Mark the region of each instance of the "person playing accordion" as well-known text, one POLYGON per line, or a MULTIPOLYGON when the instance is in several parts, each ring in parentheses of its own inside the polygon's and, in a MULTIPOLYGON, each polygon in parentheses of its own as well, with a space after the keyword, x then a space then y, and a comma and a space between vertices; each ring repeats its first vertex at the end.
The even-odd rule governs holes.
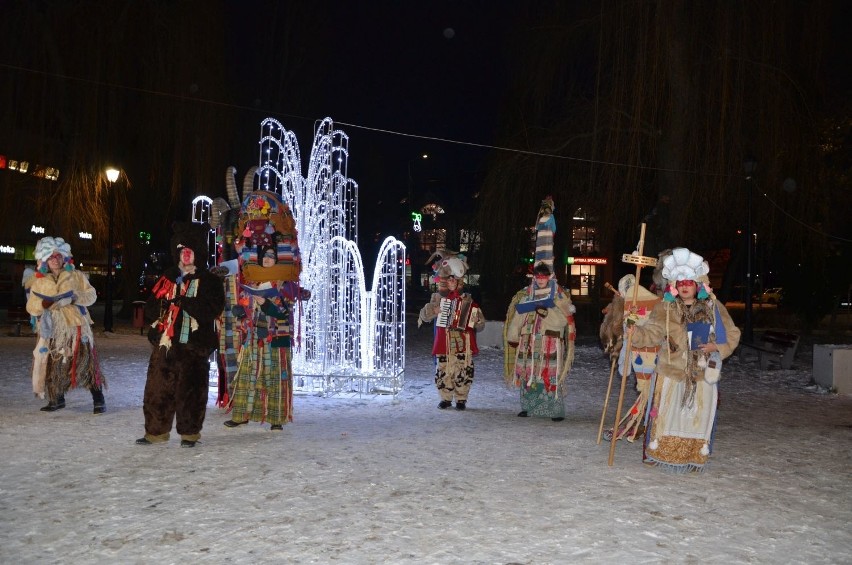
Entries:
POLYGON ((478 352, 476 333, 484 328, 485 320, 478 306, 469 294, 463 292, 464 283, 463 278, 468 268, 463 255, 439 249, 429 258, 430 263, 436 256, 439 260, 433 265, 439 290, 419 312, 418 326, 435 321, 435 334, 432 351, 436 358, 435 382, 440 398, 438 409, 448 409, 455 401, 457 410, 465 410, 470 389, 474 379, 474 357, 478 352))

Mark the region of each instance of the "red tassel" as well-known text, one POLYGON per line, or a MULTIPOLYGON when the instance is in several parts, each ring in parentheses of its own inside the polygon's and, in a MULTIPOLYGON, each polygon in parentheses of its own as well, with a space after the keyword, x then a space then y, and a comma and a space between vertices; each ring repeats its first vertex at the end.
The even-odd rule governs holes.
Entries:
POLYGON ((74 345, 72 356, 72 363, 70 372, 71 374, 71 383, 70 387, 75 389, 77 381, 77 365, 79 349, 79 346, 81 338, 81 327, 77 325, 77 333, 74 345))
POLYGON ((152 295, 159 299, 163 298, 171 294, 175 284, 171 281, 165 277, 161 277, 157 282, 152 289, 152 295))

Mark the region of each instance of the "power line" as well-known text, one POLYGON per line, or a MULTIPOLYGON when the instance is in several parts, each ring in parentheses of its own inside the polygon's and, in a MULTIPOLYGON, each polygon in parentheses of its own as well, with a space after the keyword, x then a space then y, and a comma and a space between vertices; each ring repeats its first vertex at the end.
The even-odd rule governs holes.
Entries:
MULTIPOLYGON (((512 153, 540 157, 597 165, 649 171, 675 173, 710 177, 737 178, 740 176, 727 173, 716 173, 703 171, 666 168, 598 160, 478 143, 409 133, 345 122, 333 122, 340 125, 363 130, 397 136, 512 153)), ((14 65, 0 63, 0 68, 77 82, 81 83, 142 93, 164 98, 172 98, 180 101, 201 103, 219 107, 243 110, 269 115, 315 122, 317 120, 299 115, 267 110, 210 99, 165 92, 61 74, 37 70, 14 65)), ((828 238, 851 243, 852 240, 829 234, 795 217, 782 208, 765 193, 761 194, 779 211, 793 221, 813 232, 828 238)))

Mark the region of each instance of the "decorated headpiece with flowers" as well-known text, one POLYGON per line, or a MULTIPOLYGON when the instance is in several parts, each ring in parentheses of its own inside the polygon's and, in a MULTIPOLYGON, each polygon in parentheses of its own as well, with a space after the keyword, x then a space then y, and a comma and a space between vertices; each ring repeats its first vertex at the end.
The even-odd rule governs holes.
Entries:
POLYGON ((709 297, 712 291, 709 285, 709 265, 702 257, 686 248, 674 248, 670 254, 664 258, 663 263, 662 276, 667 282, 664 296, 664 300, 672 302, 678 294, 676 282, 687 280, 695 281, 698 287, 697 298, 702 299, 709 297))

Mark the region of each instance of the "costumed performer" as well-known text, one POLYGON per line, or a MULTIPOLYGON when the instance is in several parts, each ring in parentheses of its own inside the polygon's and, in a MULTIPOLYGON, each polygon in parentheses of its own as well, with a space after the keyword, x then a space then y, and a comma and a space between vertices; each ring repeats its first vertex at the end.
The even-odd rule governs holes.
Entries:
POLYGON ((96 302, 96 291, 84 274, 75 268, 69 244, 59 237, 44 237, 36 243, 35 256, 39 266, 35 275, 29 282, 29 294, 26 307, 31 316, 38 318, 37 324, 39 339, 34 356, 34 392, 39 395, 40 391, 41 368, 37 366, 40 359, 44 361, 44 388, 48 397, 48 404, 40 409, 50 413, 65 407, 65 393, 72 388, 86 388, 91 392, 93 403, 93 414, 105 413, 105 402, 103 390, 106 386, 106 380, 100 369, 94 344, 91 318, 87 308, 96 302))
POLYGON ((419 314, 418 327, 425 323, 435 322, 436 328, 433 343, 432 353, 436 358, 435 384, 440 398, 438 409, 448 409, 455 399, 457 410, 465 410, 475 373, 474 356, 478 354, 476 333, 485 327, 485 320, 479 307, 468 293, 463 292, 464 284, 463 278, 468 269, 464 255, 443 249, 435 252, 428 260, 427 265, 436 257, 440 260, 433 265, 437 279, 439 292, 433 293, 430 302, 423 306, 419 314))
POLYGON ((292 336, 292 309, 298 300, 306 300, 311 296, 308 291, 299 287, 298 281, 301 269, 295 222, 289 209, 276 194, 266 191, 254 191, 244 199, 238 226, 240 237, 234 242, 238 252, 241 281, 238 304, 231 308, 239 327, 240 343, 235 376, 231 382, 228 407, 232 417, 223 424, 231 429, 251 422, 269 423, 272 431, 282 430, 285 424, 293 421, 292 336))
POLYGON ((530 285, 514 295, 507 311, 504 333, 504 377, 508 385, 520 389, 520 417, 548 417, 555 421, 562 421, 565 417, 565 381, 573 363, 576 332, 573 316, 576 310, 571 300, 569 291, 558 284, 553 273, 553 235, 556 230, 553 199, 548 197, 543 200, 537 216, 536 235, 535 265, 530 285))
POLYGON ((210 355, 218 344, 214 323, 224 309, 224 288, 219 277, 207 270, 207 244, 210 227, 205 223, 175 222, 170 243, 172 255, 176 265, 169 268, 155 285, 145 307, 146 318, 155 320, 147 336, 153 347, 149 362, 143 401, 143 411, 145 422, 145 436, 136 440, 136 444, 147 445, 168 442, 173 421, 177 432, 181 437, 181 447, 194 447, 199 440, 205 417, 209 386, 210 355))
MULTIPOLYGON (((628 320, 637 325, 644 325, 661 297, 640 285, 635 289, 635 275, 627 274, 619 280, 617 292, 607 309, 600 330, 601 341, 612 362, 617 363, 618 373, 622 376, 625 368, 626 342, 623 338, 624 330, 628 320), (632 299, 635 292, 636 302, 634 311, 630 312, 632 299)), ((656 369, 656 359, 660 346, 638 347, 631 341, 630 363, 627 371, 632 371, 636 379, 637 398, 619 422, 617 439, 626 438, 630 443, 638 436, 643 436, 645 428, 644 424, 650 381, 656 369)), ((608 442, 612 439, 613 432, 611 428, 604 431, 603 436, 608 442)))
POLYGON ((644 326, 628 324, 627 331, 632 343, 637 347, 661 346, 657 361, 657 375, 652 379, 644 448, 644 461, 675 472, 704 471, 713 447, 718 395, 717 384, 720 377, 723 360, 730 356, 739 343, 740 331, 734 324, 724 305, 718 302, 709 286, 709 267, 702 257, 685 248, 675 248, 664 260, 662 275, 667 282, 663 301, 656 305, 644 326))

